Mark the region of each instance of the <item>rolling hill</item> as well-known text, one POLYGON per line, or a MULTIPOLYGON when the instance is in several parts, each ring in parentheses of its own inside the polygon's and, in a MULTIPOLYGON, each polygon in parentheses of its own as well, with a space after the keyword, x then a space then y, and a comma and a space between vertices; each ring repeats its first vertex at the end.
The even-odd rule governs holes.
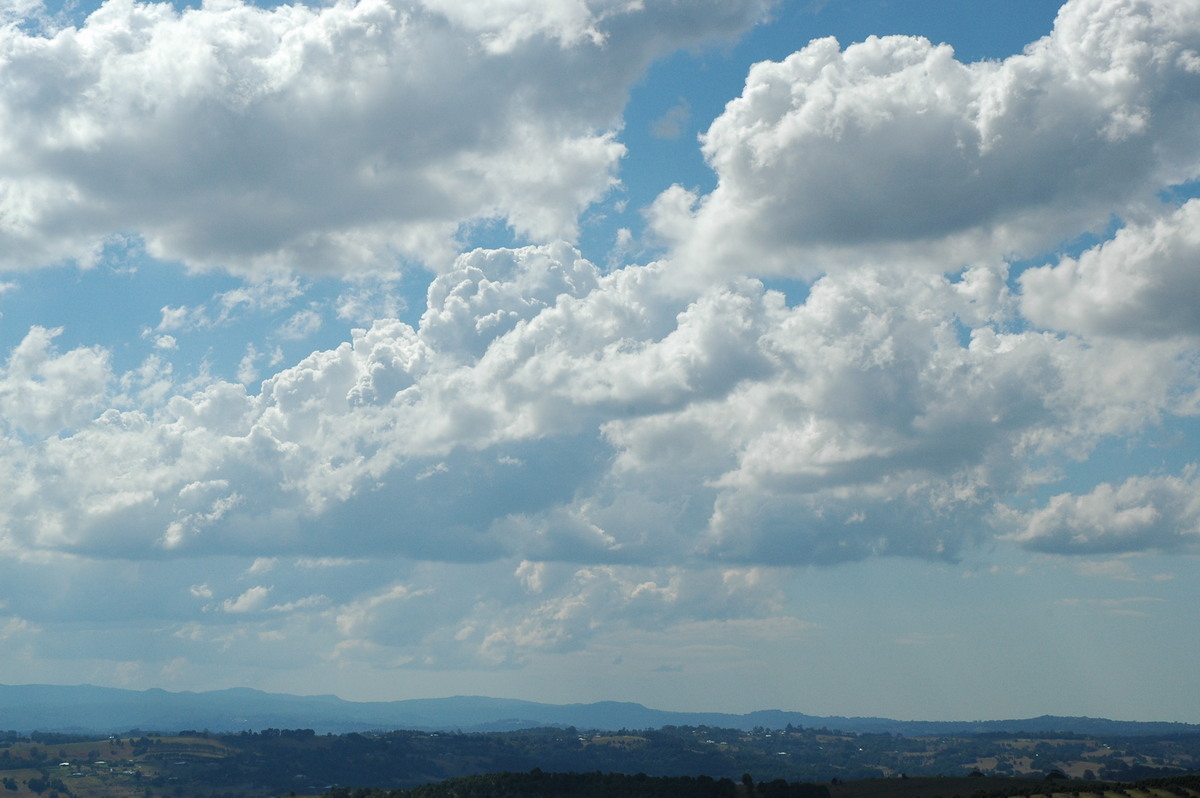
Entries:
POLYGON ((135 729, 170 731, 199 728, 222 732, 276 728, 309 728, 319 733, 341 733, 382 729, 497 731, 550 726, 603 730, 660 728, 666 726, 709 726, 738 729, 799 727, 835 729, 848 732, 901 734, 906 736, 1028 732, 1032 733, 1065 732, 1124 736, 1199 732, 1200 725, 1162 722, 1133 722, 1081 717, 1044 716, 1024 719, 980 721, 904 721, 881 718, 818 716, 779 710, 766 710, 742 714, 661 711, 625 701, 559 705, 511 699, 462 696, 382 702, 352 702, 331 695, 301 696, 265 692, 244 688, 199 692, 174 692, 158 689, 140 691, 94 686, 0 685, 0 728, 26 733, 36 731, 117 733, 135 729))

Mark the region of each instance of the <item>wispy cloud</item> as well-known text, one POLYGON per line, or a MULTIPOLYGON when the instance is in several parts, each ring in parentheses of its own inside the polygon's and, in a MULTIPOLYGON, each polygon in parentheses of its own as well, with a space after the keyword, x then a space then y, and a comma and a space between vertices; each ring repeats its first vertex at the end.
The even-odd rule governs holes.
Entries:
POLYGON ((1163 603, 1163 599, 1152 597, 1130 597, 1117 599, 1090 599, 1070 598, 1059 601, 1063 606, 1098 610, 1106 614, 1118 616, 1145 617, 1150 615, 1154 605, 1163 603))
POLYGON ((651 124, 651 133, 657 138, 669 140, 676 140, 682 136, 691 117, 690 105, 685 99, 680 98, 679 102, 668 110, 651 124))

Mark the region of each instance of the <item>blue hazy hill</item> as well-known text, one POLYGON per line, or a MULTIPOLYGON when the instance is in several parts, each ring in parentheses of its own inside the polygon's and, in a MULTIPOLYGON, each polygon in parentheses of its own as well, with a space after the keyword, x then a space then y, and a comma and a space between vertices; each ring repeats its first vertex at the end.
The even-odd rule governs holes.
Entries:
POLYGON ((909 736, 1058 731, 1102 735, 1140 735, 1200 732, 1200 725, 1168 722, 1139 722, 1080 717, 1045 716, 1015 720, 937 721, 904 721, 881 718, 817 716, 779 710, 764 710, 745 714, 661 711, 625 701, 559 705, 520 700, 471 696, 374 702, 347 701, 332 695, 298 696, 241 688, 199 692, 173 692, 155 688, 142 691, 92 686, 0 685, 0 730, 57 732, 122 733, 134 730, 171 732, 186 729, 220 732, 277 728, 309 728, 321 734, 386 729, 497 731, 543 726, 604 730, 660 728, 664 726, 708 726, 739 729, 801 727, 864 733, 889 733, 909 736))

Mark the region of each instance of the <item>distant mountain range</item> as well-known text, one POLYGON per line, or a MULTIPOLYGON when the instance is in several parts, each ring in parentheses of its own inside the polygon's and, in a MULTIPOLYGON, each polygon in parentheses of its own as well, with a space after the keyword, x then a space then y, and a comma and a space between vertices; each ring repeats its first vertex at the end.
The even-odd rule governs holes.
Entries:
POLYGON ((907 736, 1064 732, 1112 736, 1200 733, 1200 725, 1168 722, 1137 722, 1078 717, 1043 716, 1029 719, 960 722, 900 721, 881 718, 822 717, 775 709, 741 714, 660 711, 636 703, 616 702, 558 705, 519 700, 478 697, 458 697, 377 702, 350 702, 331 695, 305 696, 269 693, 246 688, 201 692, 171 692, 160 689, 139 691, 91 686, 0 685, 0 730, 95 733, 126 733, 132 730, 171 732, 182 730, 228 731, 308 728, 322 734, 401 729, 433 731, 501 731, 543 726, 574 727, 591 730, 646 729, 667 726, 707 726, 739 729, 801 727, 864 733, 889 733, 907 736))

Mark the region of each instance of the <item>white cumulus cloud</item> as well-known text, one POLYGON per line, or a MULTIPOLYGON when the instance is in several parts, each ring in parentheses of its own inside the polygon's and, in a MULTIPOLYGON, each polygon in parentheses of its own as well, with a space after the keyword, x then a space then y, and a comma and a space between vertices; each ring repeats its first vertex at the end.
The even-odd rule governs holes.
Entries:
POLYGON ((751 69, 741 96, 731 102, 703 136, 703 152, 721 181, 714 193, 702 197, 678 188, 661 196, 653 212, 656 229, 701 273, 744 271, 812 276, 826 269, 897 260, 939 269, 1035 252, 1085 230, 1103 228, 1113 214, 1136 216, 1155 204, 1155 191, 1200 177, 1200 147, 1191 133, 1200 121, 1200 6, 1194 2, 1080 0, 1063 6, 1051 34, 1001 62, 961 63, 950 47, 911 37, 874 37, 842 48, 833 38, 815 41, 782 61, 758 63, 751 69))
POLYGON ((1113 239, 1086 251, 1077 258, 1065 258, 1056 264, 1028 270, 1020 276, 1022 311, 1031 321, 1044 327, 1095 336, 1149 339, 1200 335, 1200 233, 1200 200, 1192 200, 1160 219, 1120 230, 1113 239))
POLYGON ((178 10, 169 4, 108 0, 81 24, 39 35, 10 24, 0 29, 0 53, 8 78, 0 92, 0 249, 7 268, 62 261, 94 262, 105 241, 119 232, 140 235, 150 255, 200 268, 222 268, 249 275, 275 274, 281 269, 343 273, 393 269, 400 258, 445 265, 459 224, 475 219, 502 219, 519 233, 541 239, 575 236, 577 215, 611 187, 624 147, 614 138, 627 90, 648 62, 665 51, 744 29, 759 18, 762 2, 679 4, 656 0, 605 5, 511 2, 466 5, 372 0, 321 6, 283 5, 268 9, 238 2, 178 10))
POLYGON ((1031 549, 1059 553, 1101 553, 1135 551, 1195 551, 1200 544, 1200 500, 1197 496, 1197 469, 1193 464, 1178 475, 1131 477, 1119 484, 1101 483, 1090 492, 1080 495, 1060 494, 1050 499, 1046 506, 1024 514, 1017 514, 1011 519, 1019 526, 1012 538, 1031 549))

